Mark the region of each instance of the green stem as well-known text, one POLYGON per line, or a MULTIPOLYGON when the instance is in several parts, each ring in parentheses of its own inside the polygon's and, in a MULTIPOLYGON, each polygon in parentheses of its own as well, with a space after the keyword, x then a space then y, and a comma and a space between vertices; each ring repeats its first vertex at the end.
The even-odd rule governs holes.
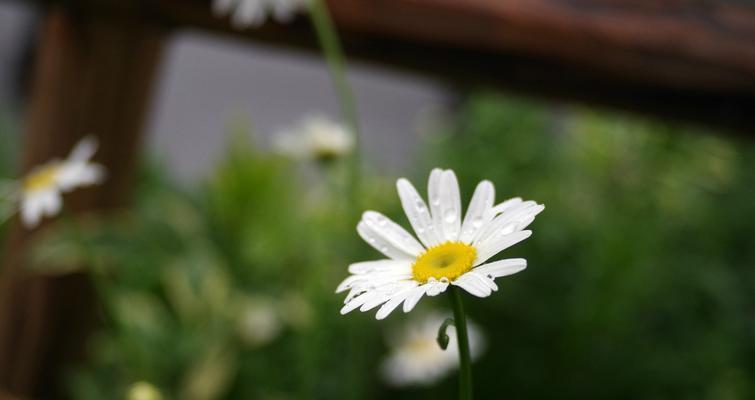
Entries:
MULTIPOLYGON (((347 201, 348 218, 352 219, 355 225, 361 214, 360 188, 361 172, 361 136, 353 91, 349 83, 346 72, 345 56, 336 30, 324 0, 309 0, 309 9, 311 20, 331 75, 342 114, 346 124, 354 136, 354 148, 350 161, 347 201)), ((357 399, 364 397, 361 392, 361 373, 363 361, 361 357, 365 336, 360 334, 358 326, 352 326, 347 333, 347 346, 352 357, 352 366, 347 377, 349 397, 357 399)))
POLYGON ((459 288, 455 286, 449 286, 454 316, 459 354, 460 362, 460 368, 459 372, 460 380, 460 385, 459 398, 462 400, 472 400, 472 376, 470 350, 469 345, 465 313, 463 307, 461 294, 459 288))
POLYGON ((354 136, 355 142, 354 149, 351 159, 351 168, 349 182, 350 203, 355 211, 352 216, 359 217, 359 193, 361 161, 361 136, 353 91, 346 75, 346 65, 344 53, 337 33, 324 0, 309 0, 309 6, 310 16, 331 75, 344 120, 354 136))

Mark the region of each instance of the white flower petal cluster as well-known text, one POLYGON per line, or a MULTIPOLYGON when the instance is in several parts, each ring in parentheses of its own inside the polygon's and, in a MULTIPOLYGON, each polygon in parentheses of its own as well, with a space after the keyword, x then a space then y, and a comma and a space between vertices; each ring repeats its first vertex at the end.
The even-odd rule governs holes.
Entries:
POLYGON ((486 297, 498 289, 494 278, 510 275, 526 269, 526 260, 519 258, 488 262, 493 256, 530 236, 532 232, 525 229, 545 207, 535 202, 513 198, 496 205, 494 185, 486 180, 478 184, 463 220, 458 182, 453 170, 434 169, 429 177, 428 192, 430 201, 428 205, 409 181, 403 178, 398 180, 397 187, 403 208, 419 240, 397 224, 378 212, 366 211, 357 227, 358 233, 366 242, 385 255, 387 259, 351 264, 348 269, 351 274, 338 286, 336 293, 348 291, 341 314, 358 309, 363 312, 381 306, 376 315, 376 319, 383 319, 402 303, 404 312, 409 312, 424 295, 435 296, 445 291, 449 285, 455 285, 478 297, 486 297))
POLYGON ((343 125, 321 114, 313 114, 305 117, 302 121, 292 128, 277 132, 273 138, 273 147, 275 151, 288 156, 299 159, 329 160, 346 156, 353 151, 355 144, 354 135, 343 125))
POLYGON ((24 178, 20 193, 20 211, 23 224, 30 228, 36 226, 44 216, 50 217, 59 213, 62 207, 62 194, 76 188, 100 183, 104 179, 105 173, 104 167, 89 161, 97 149, 97 141, 92 137, 88 137, 78 142, 66 160, 54 160, 35 168, 24 178))
MULTIPOLYGON (((433 384, 458 367, 459 363, 458 348, 456 333, 454 325, 449 326, 446 332, 449 337, 449 342, 446 350, 441 349, 436 340, 438 331, 445 318, 439 314, 433 313, 411 322, 389 339, 390 353, 381 366, 382 375, 387 382, 393 386, 423 386, 433 384)), ((474 323, 468 320, 468 333, 471 356, 474 360, 484 351, 484 338, 480 331, 474 323)))
POLYGON ((219 17, 224 17, 231 14, 231 23, 238 29, 243 29, 251 27, 257 27, 261 25, 270 17, 277 21, 282 23, 289 22, 298 13, 307 7, 307 0, 214 0, 212 7, 214 14, 219 17))

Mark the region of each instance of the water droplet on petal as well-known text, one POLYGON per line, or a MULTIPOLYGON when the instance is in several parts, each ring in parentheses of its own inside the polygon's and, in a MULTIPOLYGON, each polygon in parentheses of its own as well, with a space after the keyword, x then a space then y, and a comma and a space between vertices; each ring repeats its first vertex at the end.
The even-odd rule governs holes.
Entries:
POLYGON ((427 211, 427 209, 425 203, 421 199, 417 199, 416 203, 415 204, 415 209, 418 211, 416 212, 423 213, 427 211))

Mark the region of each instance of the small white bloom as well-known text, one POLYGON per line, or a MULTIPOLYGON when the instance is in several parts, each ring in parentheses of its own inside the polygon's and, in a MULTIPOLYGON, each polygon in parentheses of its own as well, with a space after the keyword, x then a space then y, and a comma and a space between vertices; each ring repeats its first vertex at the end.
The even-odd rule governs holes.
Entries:
POLYGON ((144 381, 140 381, 131 385, 126 396, 127 400, 162 400, 163 398, 162 394, 155 386, 148 382, 144 381))
POLYGON ((419 241, 400 226, 376 211, 366 211, 356 229, 364 240, 389 258, 352 264, 347 268, 351 274, 338 287, 336 292, 349 291, 340 313, 345 314, 357 308, 364 312, 382 305, 376 315, 376 319, 383 319, 402 303, 404 312, 409 312, 424 295, 435 296, 445 291, 449 285, 455 285, 478 297, 486 297, 498 289, 494 279, 516 273, 526 268, 526 259, 508 259, 486 263, 489 259, 505 249, 529 237, 532 231, 524 230, 545 207, 534 202, 513 198, 494 206, 495 191, 493 184, 486 180, 478 183, 463 221, 458 182, 453 170, 434 169, 430 175, 428 189, 430 202, 429 207, 409 181, 403 178, 398 180, 397 186, 402 205, 419 241))
MULTIPOLYGON (((384 378, 388 383, 394 386, 429 385, 439 380, 458 367, 459 363, 458 348, 455 328, 452 324, 445 330, 450 339, 446 350, 442 349, 437 342, 438 330, 445 318, 438 314, 430 314, 419 320, 410 323, 388 340, 392 351, 381 366, 381 371, 384 378)), ((468 333, 471 355, 474 360, 482 353, 484 346, 484 338, 477 327, 472 322, 468 320, 468 333)))
POLYGON ((269 343, 279 335, 283 327, 278 311, 272 300, 263 298, 249 298, 244 301, 241 308, 239 318, 239 328, 242 339, 249 344, 255 346, 262 346, 269 343))
POLYGON ((44 216, 54 216, 59 212, 62 206, 62 194, 78 187, 93 185, 102 181, 104 177, 104 167, 89 161, 96 151, 97 143, 93 137, 87 137, 79 142, 72 151, 68 158, 62 161, 54 160, 33 169, 23 180, 20 196, 20 209, 22 221, 24 225, 31 228, 37 225, 44 216))
POLYGON ((341 124, 323 115, 314 114, 306 117, 298 124, 292 128, 278 132, 274 137, 273 146, 277 152, 296 158, 303 159, 329 160, 345 156, 352 152, 355 144, 354 137, 350 131, 341 124))
POLYGON ((260 26, 265 22, 268 16, 272 16, 276 21, 283 23, 288 22, 299 12, 306 8, 308 0, 214 0, 212 7, 213 11, 216 16, 221 17, 231 14, 231 22, 235 28, 241 29, 260 26))

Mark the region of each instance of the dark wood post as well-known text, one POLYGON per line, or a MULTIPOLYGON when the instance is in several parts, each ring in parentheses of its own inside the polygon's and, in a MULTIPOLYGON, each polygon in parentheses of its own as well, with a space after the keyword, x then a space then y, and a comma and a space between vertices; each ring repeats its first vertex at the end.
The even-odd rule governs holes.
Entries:
MULTIPOLYGON (((134 182, 143 124, 162 47, 162 33, 131 19, 100 20, 81 15, 72 15, 65 9, 53 8, 46 15, 41 25, 23 139, 23 170, 55 157, 64 157, 78 140, 88 134, 97 136, 101 144, 95 160, 108 168, 108 179, 104 185, 79 191, 65 198, 66 210, 75 212, 110 209, 128 202, 134 182)), ((96 320, 96 300, 85 275, 77 274, 61 277, 39 277, 26 272, 21 256, 26 243, 35 235, 14 223, 0 273, 0 392, 24 398, 61 398, 60 382, 68 365, 81 355, 88 331, 96 320)))

